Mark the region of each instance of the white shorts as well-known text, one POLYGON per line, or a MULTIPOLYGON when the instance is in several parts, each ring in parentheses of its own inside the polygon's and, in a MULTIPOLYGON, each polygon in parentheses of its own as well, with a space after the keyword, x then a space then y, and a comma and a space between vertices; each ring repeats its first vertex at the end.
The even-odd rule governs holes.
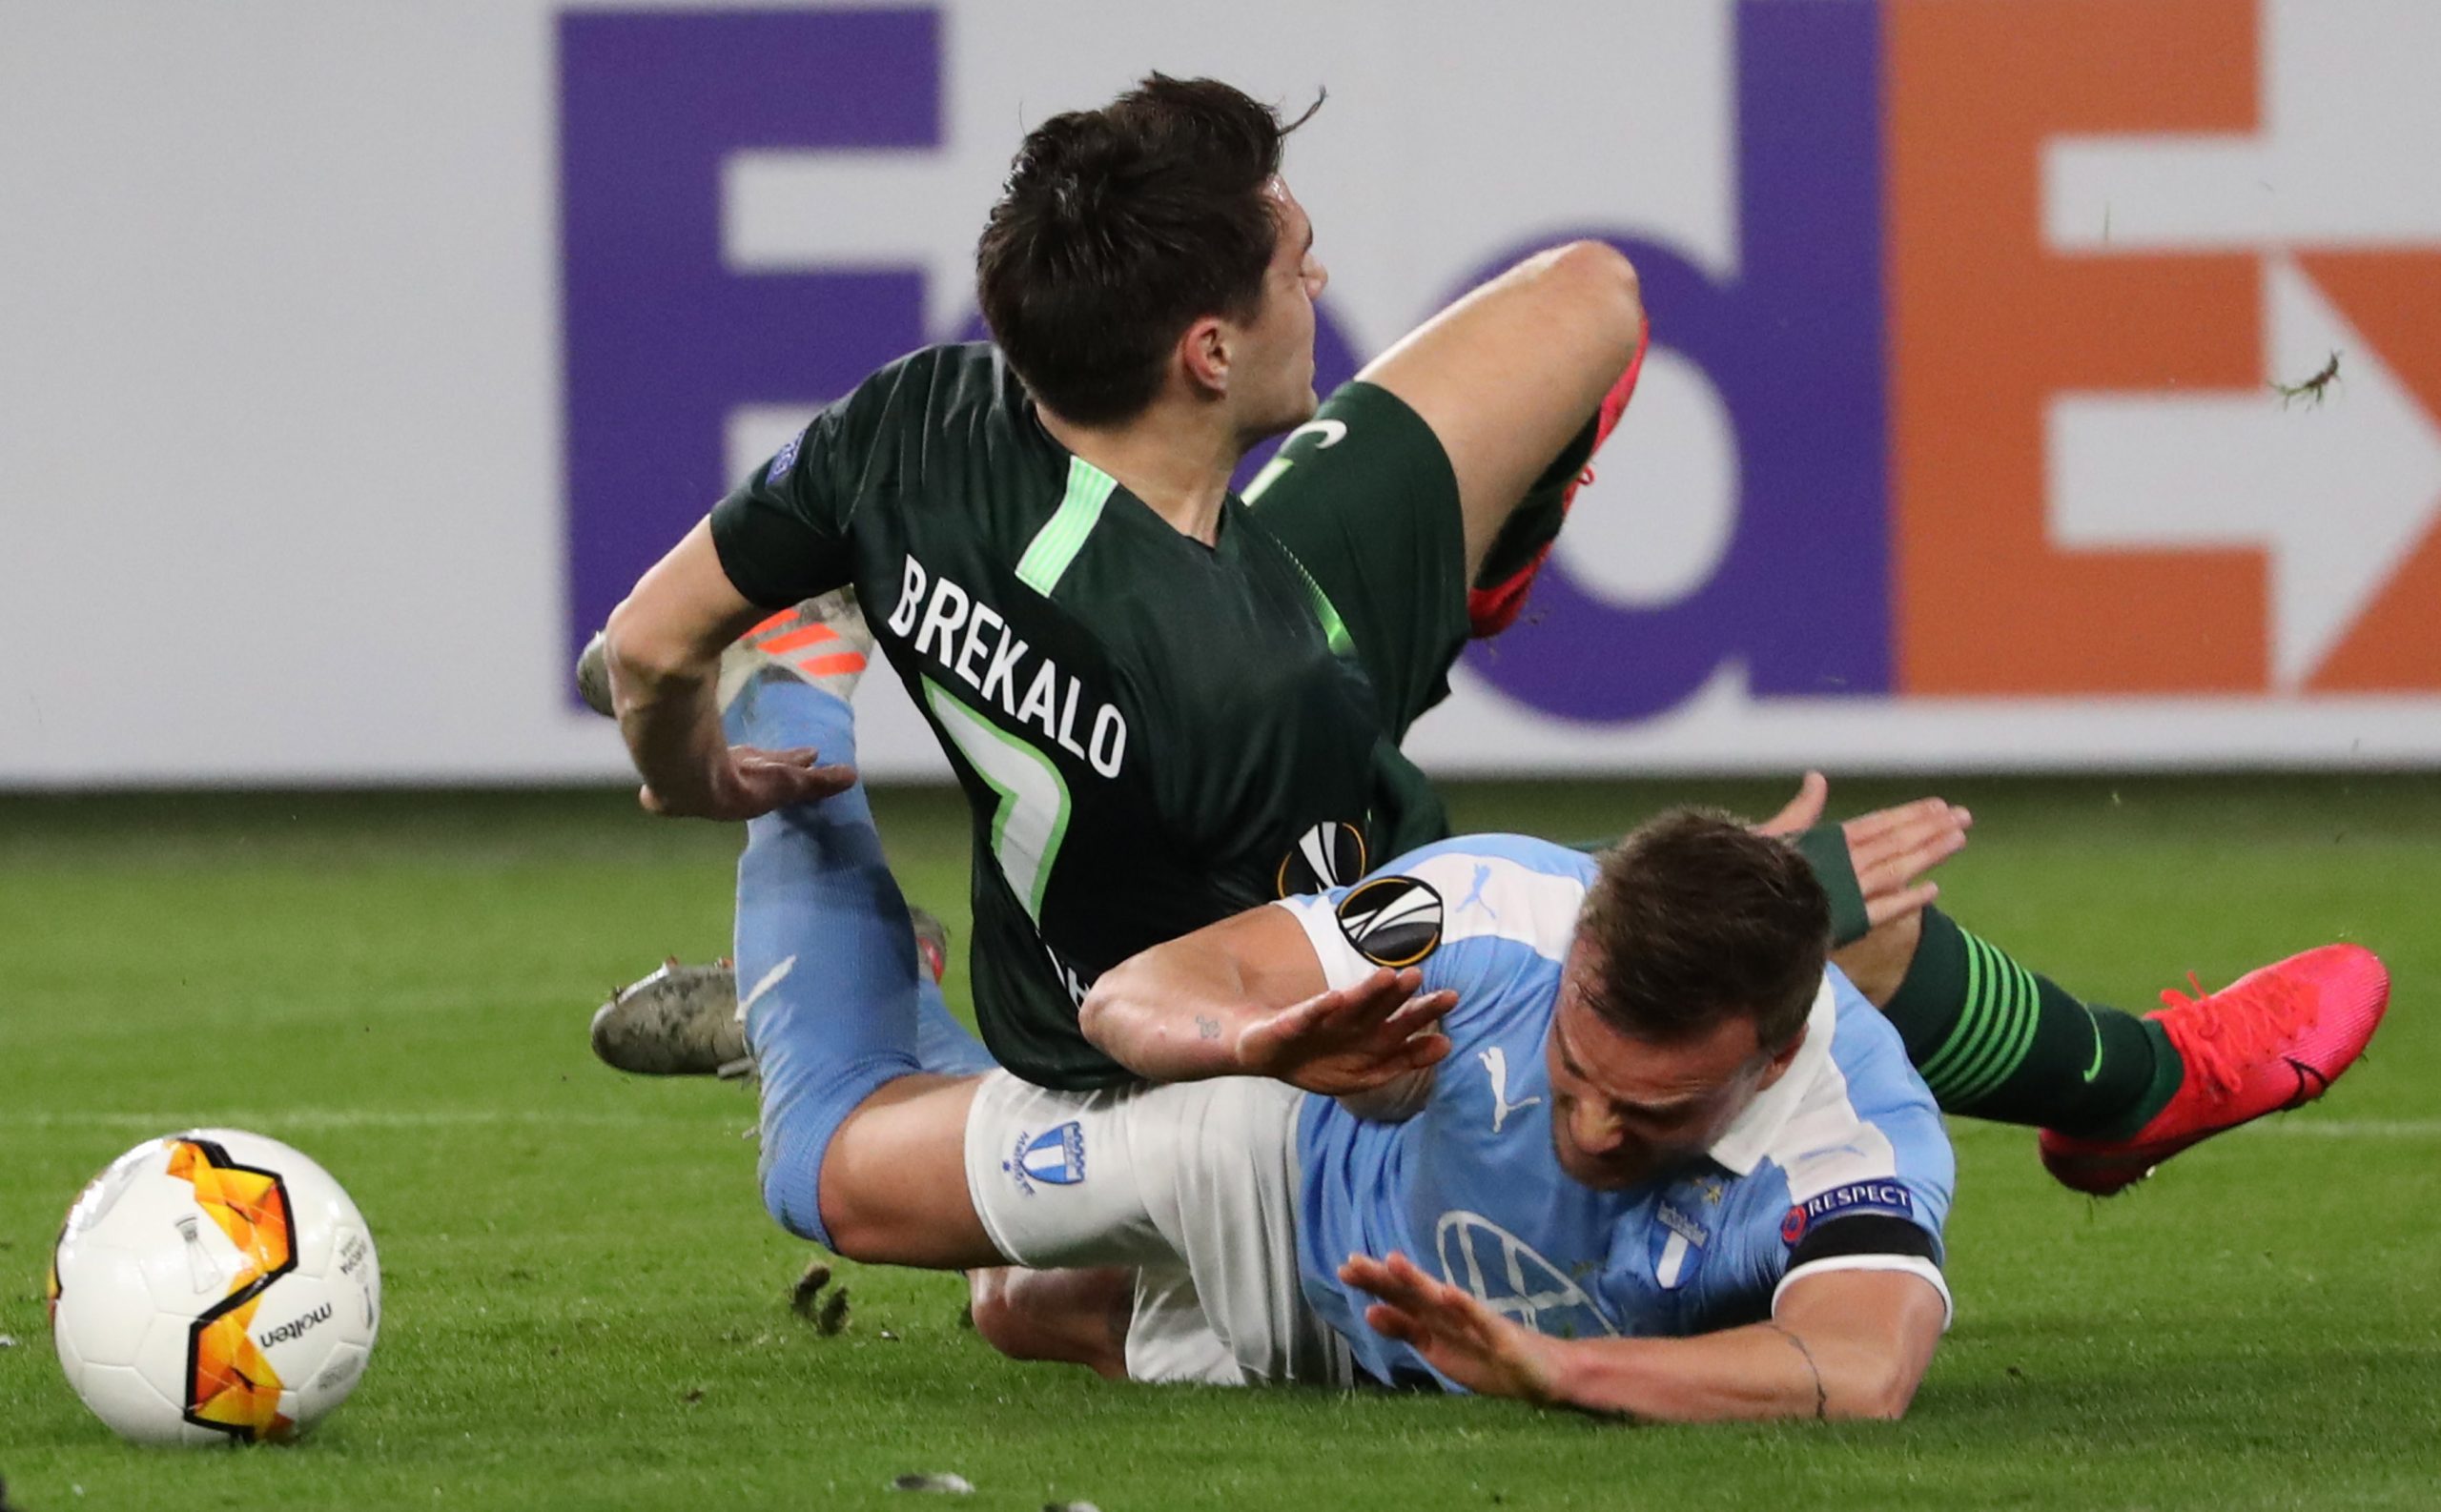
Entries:
POLYGON ((1281 1083, 1248 1077, 1078 1093, 1045 1091, 1002 1072, 988 1074, 977 1088, 964 1139, 968 1179, 975 1209, 996 1247, 1015 1263, 1036 1269, 1120 1266, 1139 1272, 1126 1354, 1132 1379, 1241 1384, 1298 1381, 1344 1386, 1354 1378, 1346 1346, 1306 1308, 1302 1292, 1296 1233, 1298 1112, 1304 1094, 1281 1083))

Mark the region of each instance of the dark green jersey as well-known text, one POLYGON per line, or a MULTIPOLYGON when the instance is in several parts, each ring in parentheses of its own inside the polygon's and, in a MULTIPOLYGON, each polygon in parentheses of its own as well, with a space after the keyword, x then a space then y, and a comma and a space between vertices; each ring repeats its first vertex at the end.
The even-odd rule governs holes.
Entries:
POLYGON ((852 582, 876 637, 950 755, 974 813, 974 988, 983 1036, 1005 1067, 1040 1085, 1073 1089, 1127 1079, 1077 1029, 1077 1006, 1094 977, 1133 953, 1289 891, 1351 880, 1364 869, 1383 761, 1393 753, 1384 713, 1337 618, 1298 562, 1237 498, 1225 501, 1215 545, 1195 541, 1049 436, 1013 373, 990 345, 925 349, 879 372, 822 416, 712 513, 712 534, 727 574, 748 599, 775 608, 852 582))

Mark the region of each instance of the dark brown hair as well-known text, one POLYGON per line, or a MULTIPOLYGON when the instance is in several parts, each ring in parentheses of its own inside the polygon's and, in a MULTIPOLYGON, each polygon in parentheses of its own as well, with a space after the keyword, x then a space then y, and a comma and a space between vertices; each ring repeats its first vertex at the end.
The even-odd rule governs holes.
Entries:
POLYGON ((1142 412, 1158 394, 1171 347, 1192 322, 1208 315, 1248 320, 1259 311, 1281 224, 1264 186, 1279 173, 1283 137, 1313 112, 1284 126, 1276 111, 1216 80, 1178 80, 1156 72, 1102 109, 1054 115, 1027 134, 978 242, 977 276, 980 307, 999 347, 1038 401, 1067 419, 1090 426, 1121 422, 1142 412))
POLYGON ((1669 1043, 1701 1033, 1731 1014, 1753 1018, 1761 1047, 1777 1052, 1800 1032, 1825 968, 1830 925, 1828 898, 1809 866, 1793 848, 1715 810, 1675 809, 1654 818, 1605 853, 1577 927, 1602 952, 1596 977, 1584 988, 1590 1005, 1612 1028, 1642 1041, 1669 1043))

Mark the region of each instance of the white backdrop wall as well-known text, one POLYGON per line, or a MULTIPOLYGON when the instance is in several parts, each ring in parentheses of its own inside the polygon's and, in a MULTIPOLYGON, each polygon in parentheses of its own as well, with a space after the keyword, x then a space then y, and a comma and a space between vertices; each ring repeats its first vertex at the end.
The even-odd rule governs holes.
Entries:
MULTIPOLYGON (((654 553, 857 371, 969 325, 972 238, 1022 128, 1054 110, 1101 101, 1146 69, 1221 75, 1291 107, 1331 92, 1288 162, 1331 269, 1325 364, 1344 373, 1489 269, 1561 235, 1610 236, 1644 269, 1657 344, 1642 389, 1536 598, 1537 621, 1468 665, 1413 746, 1440 771, 2433 764, 2441 750, 2441 10, 2420 0, 1546 0, 1531 9, 1369 0, 801 8, 355 0, 13 0, 0 31, 0 784, 550 780, 623 772, 616 737, 566 693, 570 644, 654 553), (2336 357, 2337 379, 2285 404, 2272 391, 2336 357)), ((886 777, 945 771, 904 699, 879 676, 859 704, 865 765, 886 777)))

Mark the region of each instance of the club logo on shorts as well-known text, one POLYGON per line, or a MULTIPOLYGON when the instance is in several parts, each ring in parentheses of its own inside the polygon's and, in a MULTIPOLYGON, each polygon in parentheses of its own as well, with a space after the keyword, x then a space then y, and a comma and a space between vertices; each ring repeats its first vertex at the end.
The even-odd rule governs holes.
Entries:
POLYGON ((1035 1183, 1062 1186, 1082 1183, 1086 1174, 1083 1138, 1079 1122, 1072 1120, 1040 1134, 1018 1134, 1011 1159, 1001 1163, 1022 1193, 1032 1195, 1035 1183))
POLYGON ((1340 929, 1352 947, 1367 960, 1395 970, 1417 964, 1434 951, 1441 940, 1444 917, 1443 898, 1430 885, 1411 876, 1396 875, 1376 878, 1355 889, 1343 899, 1336 911, 1340 929))
POLYGON ((1355 883, 1366 870, 1366 846, 1361 827, 1338 822, 1323 822, 1309 828, 1282 861, 1276 877, 1277 894, 1282 898, 1326 890, 1355 883))

